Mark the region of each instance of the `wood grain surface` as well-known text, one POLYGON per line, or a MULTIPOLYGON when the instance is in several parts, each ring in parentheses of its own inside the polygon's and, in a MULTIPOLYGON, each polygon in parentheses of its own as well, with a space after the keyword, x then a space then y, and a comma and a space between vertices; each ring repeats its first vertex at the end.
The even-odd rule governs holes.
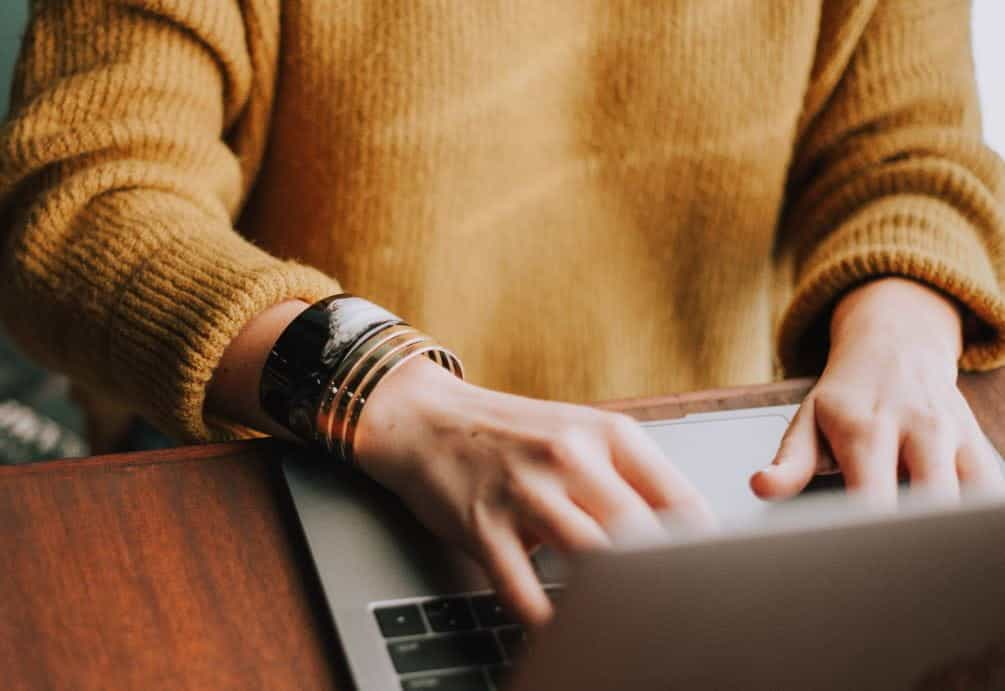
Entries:
MULTIPOLYGON (((262 440, 0 468, 0 553, 4 561, 0 575, 0 689, 351 689, 324 601, 278 467, 279 442, 262 440)), ((761 386, 600 404, 645 419, 669 418, 693 412, 798 402, 812 384, 808 379, 761 386)), ((963 378, 961 385, 992 440, 1005 451, 1005 375, 1005 371, 963 378)))
POLYGON ((311 568, 275 464, 276 444, 269 440, 0 468, 0 552, 5 562, 0 573, 0 685, 2 689, 347 689, 332 630, 311 568))

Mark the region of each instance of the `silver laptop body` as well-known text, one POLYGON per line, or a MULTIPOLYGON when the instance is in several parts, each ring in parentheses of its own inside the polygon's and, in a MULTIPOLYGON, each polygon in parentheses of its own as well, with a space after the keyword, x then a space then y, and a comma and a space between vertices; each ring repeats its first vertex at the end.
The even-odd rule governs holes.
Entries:
POLYGON ((555 622, 539 636, 518 669, 513 691, 712 689, 849 691, 940 691, 952 689, 988 691, 1005 689, 1005 500, 965 501, 962 506, 940 508, 906 494, 896 512, 878 515, 839 496, 810 498, 776 525, 769 519, 752 530, 618 553, 587 555, 570 580, 555 622))
MULTIPOLYGON (((458 551, 445 546, 419 525, 394 496, 358 473, 310 458, 289 457, 283 467, 355 683, 360 690, 500 689, 511 671, 510 665, 523 651, 522 635, 510 622, 485 609, 490 586, 476 565, 458 551), (460 643, 469 669, 451 669, 457 664, 443 643, 460 643), (460 602, 464 610, 459 618, 446 606, 460 602)), ((663 643, 698 640, 722 624, 723 612, 758 613, 749 598, 782 595, 776 591, 757 590, 768 581, 745 579, 747 571, 768 570, 781 583, 788 581, 781 557, 766 559, 741 540, 736 544, 720 541, 721 557, 691 544, 672 544, 655 551, 644 549, 581 563, 569 593, 549 588, 549 593, 562 594, 555 626, 533 648, 522 689, 588 689, 669 688, 660 676, 674 657, 663 643), (689 559, 673 572, 689 594, 688 624, 671 626, 685 610, 661 579, 676 557, 675 550, 689 559), (663 593, 651 610, 659 622, 645 621, 652 629, 636 629, 634 620, 643 615, 640 602, 627 596, 642 593, 639 583, 649 583, 648 594, 663 593), (582 609, 599 591, 631 601, 632 609, 602 599, 603 607, 582 609), (613 656, 647 666, 639 683, 613 656), (717 583, 720 589, 701 590, 703 583, 717 583), (625 656, 622 648, 634 650, 637 657, 625 656)), ((732 526, 767 524, 781 507, 758 500, 749 489, 749 476, 771 461, 796 405, 693 415, 680 419, 642 424, 669 457, 709 499, 716 513, 732 526)), ((837 548, 814 552, 814 564, 841 579, 870 568, 853 560, 855 540, 850 537, 837 548)), ((748 626, 741 617, 727 628, 738 651, 770 647, 779 633, 758 627, 766 621, 755 617, 748 626)), ((722 670, 714 659, 731 660, 708 651, 697 657, 700 667, 674 666, 705 677, 686 676, 685 688, 738 688, 733 684, 713 683, 722 670)), ((552 554, 544 550, 535 557, 541 582, 556 585, 565 582, 565 566, 552 554)), ((807 601, 804 594, 785 611, 818 623, 822 610, 807 611, 818 600, 807 601)), ((843 635, 851 635, 870 622, 841 621, 843 635)), ((813 537, 785 536, 776 548, 784 556, 786 541, 813 537)), ((808 641, 806 627, 796 626, 798 640, 808 641)), ((852 688, 846 685, 811 684, 808 688, 852 688)), ((996 593, 1005 604, 1005 578, 996 593)), ((740 688, 773 688, 751 685, 747 676, 740 688)), ((885 583, 901 572, 889 568, 885 583)), ((816 657, 833 655, 832 651, 819 649, 816 657)), ((831 583, 824 581, 820 598, 831 583)))
MULTIPOLYGON (((400 689, 402 681, 413 680, 413 688, 438 688, 421 684, 426 672, 397 673, 389 652, 389 644, 419 639, 424 635, 385 639, 374 613, 376 609, 432 600, 441 596, 485 592, 490 586, 478 567, 462 553, 444 546, 418 523, 394 496, 364 476, 309 457, 288 457, 282 466, 355 683, 361 691, 400 689)), ((749 475, 771 461, 796 406, 775 407, 692 415, 681 419, 643 424, 676 465, 703 491, 719 514, 731 516, 754 515, 769 508, 748 489, 749 475)), ((544 583, 560 583, 563 575, 561 561, 544 550, 536 556, 539 575, 544 583)), ((425 629, 431 628, 423 610, 425 629)))

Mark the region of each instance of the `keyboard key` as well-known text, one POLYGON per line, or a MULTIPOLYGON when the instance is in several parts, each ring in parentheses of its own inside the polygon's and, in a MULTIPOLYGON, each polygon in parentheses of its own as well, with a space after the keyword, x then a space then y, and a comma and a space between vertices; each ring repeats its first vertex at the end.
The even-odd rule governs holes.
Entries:
POLYGON ((378 625, 385 638, 414 635, 426 633, 426 628, 421 616, 419 609, 416 605, 405 605, 403 606, 383 607, 374 610, 378 625))
POLYGON ((425 676, 402 680, 401 687, 403 691, 491 691, 481 672, 474 669, 474 671, 450 674, 425 676))
POLYGON ((516 627, 497 629, 496 634, 508 660, 513 660, 525 651, 527 646, 527 640, 526 635, 523 629, 516 627))
POLYGON ((466 598, 444 598, 424 603, 424 609, 433 632, 444 633, 471 630, 475 628, 475 622, 466 598))
POLYGON ((479 595, 471 597, 471 604, 480 626, 487 628, 492 628, 502 626, 511 626, 517 623, 504 609, 498 599, 495 595, 479 595))
POLYGON ((492 633, 486 630, 469 633, 447 636, 393 642, 386 644, 395 669, 399 674, 445 669, 493 665, 501 663, 502 659, 492 633))

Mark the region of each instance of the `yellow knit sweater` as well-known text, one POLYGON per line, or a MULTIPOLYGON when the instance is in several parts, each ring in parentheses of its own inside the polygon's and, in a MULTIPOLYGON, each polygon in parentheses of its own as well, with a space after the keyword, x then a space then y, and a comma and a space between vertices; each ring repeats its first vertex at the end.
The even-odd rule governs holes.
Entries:
POLYGON ((224 436, 230 428, 204 420, 204 390, 226 345, 253 315, 285 298, 315 300, 343 288, 382 304, 458 351, 475 383, 535 396, 583 401, 768 380, 776 351, 788 372, 812 371, 825 351, 827 311, 847 289, 874 276, 897 273, 927 282, 956 297, 983 326, 968 341, 962 366, 988 369, 1005 359, 1005 177, 1001 161, 981 144, 965 3, 948 1, 766 0, 380 0, 54 0, 37 3, 16 77, 11 116, 0 135, 1 316, 28 352, 86 386, 127 402, 165 428, 195 440, 224 436))

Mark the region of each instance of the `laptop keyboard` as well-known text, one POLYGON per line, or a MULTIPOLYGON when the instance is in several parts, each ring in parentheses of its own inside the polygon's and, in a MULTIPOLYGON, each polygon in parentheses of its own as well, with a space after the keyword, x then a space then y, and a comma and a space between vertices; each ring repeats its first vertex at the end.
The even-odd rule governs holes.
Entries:
MULTIPOLYGON (((371 606, 379 629, 386 641, 387 650, 403 691, 501 691, 512 665, 526 647, 526 633, 503 608, 494 594, 485 592, 377 603, 371 606)), ((546 592, 554 601, 561 594, 561 585, 544 586, 546 592)))

